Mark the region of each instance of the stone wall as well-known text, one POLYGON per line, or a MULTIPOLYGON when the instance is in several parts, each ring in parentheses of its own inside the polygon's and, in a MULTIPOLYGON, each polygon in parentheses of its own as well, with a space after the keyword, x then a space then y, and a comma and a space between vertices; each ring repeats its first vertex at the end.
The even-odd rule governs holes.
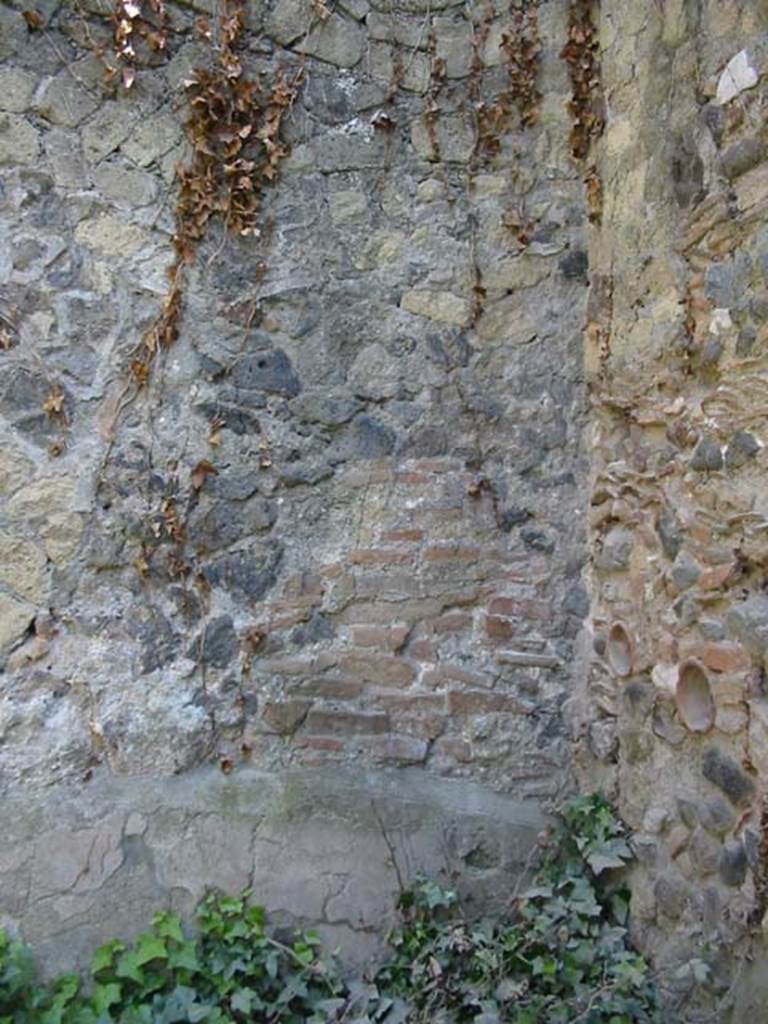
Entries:
POLYGON ((592 394, 591 596, 594 649, 580 758, 586 786, 600 785, 615 793, 622 814, 635 831, 638 861, 633 880, 633 929, 637 940, 672 970, 694 953, 711 965, 710 989, 703 997, 689 976, 669 980, 691 1020, 710 1019, 697 1002, 715 992, 724 1000, 716 1020, 750 1020, 764 1012, 765 990, 753 987, 765 972, 766 846, 765 780, 768 776, 768 703, 764 684, 768 606, 765 596, 766 545, 765 406, 768 297, 768 169, 765 126, 768 14, 761 4, 667 2, 651 13, 644 6, 603 1, 600 19, 604 86, 609 114, 598 160, 604 191, 604 222, 590 243, 590 296, 585 349, 592 394))
POLYGON ((187 275, 181 333, 137 393, 128 369, 166 294, 174 225, 174 166, 186 160, 184 81, 215 56, 194 21, 217 10, 214 0, 169 4, 168 52, 139 67, 131 88, 104 92, 98 44, 108 40, 107 1, 39 2, 40 24, 27 25, 20 2, 0 8, 0 463, 0 776, 5 794, 0 909, 59 965, 77 961, 100 929, 99 908, 130 900, 121 928, 140 926, 153 900, 188 908, 204 886, 257 880, 271 910, 321 921, 333 936, 371 937, 394 884, 390 834, 407 873, 420 867, 462 872, 474 896, 506 890, 546 813, 577 782, 610 794, 637 835, 631 926, 689 1019, 748 1020, 763 1003, 761 928, 768 902, 763 784, 768 768, 766 537, 763 455, 768 299, 767 16, 759 0, 684 0, 462 4, 446 0, 338 0, 249 3, 244 69, 268 90, 280 67, 307 74, 283 127, 290 150, 262 201, 257 233, 235 238, 214 224, 187 275), (674 972, 694 955, 710 965, 706 987, 674 972), (597 33, 594 52, 574 24, 588 10, 597 33), (294 883, 281 889, 271 870, 275 855, 294 883), (186 836, 194 863, 177 859, 186 836))
MULTIPOLYGON (((149 802, 162 814, 171 775, 207 770, 208 814, 220 815, 216 774, 274 773, 273 786, 302 766, 320 774, 420 766, 426 776, 484 785, 476 811, 487 819, 522 804, 535 819, 573 784, 563 706, 576 672, 576 639, 590 603, 583 582, 587 476, 581 331, 586 305, 585 216, 581 180, 569 157, 568 74, 558 55, 566 36, 567 3, 541 4, 540 117, 525 128, 513 101, 493 140, 480 138, 478 113, 510 93, 509 62, 501 44, 515 22, 507 9, 449 3, 341 3, 319 21, 309 2, 249 3, 244 71, 270 85, 280 68, 297 69, 305 51, 306 81, 285 121, 290 154, 264 198, 256 235, 233 237, 214 224, 188 274, 180 339, 156 361, 149 384, 137 393, 127 370, 164 298, 174 224, 174 166, 186 159, 183 81, 213 58, 211 44, 195 35, 194 20, 216 4, 169 4, 168 55, 139 68, 132 87, 104 94, 97 46, 109 42, 104 3, 38 3, 42 25, 27 25, 20 2, 0 9, 0 163, 2 167, 2 303, 0 591, 0 773, 9 800, 46 802, 58 839, 38 838, 28 903, 16 897, 36 825, 16 830, 4 878, 4 911, 53 956, 45 931, 66 940, 56 965, 80 949, 68 940, 112 898, 96 882, 127 885, 126 822, 82 825, 79 812, 119 783, 123 804, 149 802), (84 875, 95 878, 88 901, 79 899, 84 875), (50 916, 33 909, 41 891, 50 916)), ((219 880, 216 851, 192 877, 147 889, 159 897, 219 880)), ((346 873, 362 854, 338 840, 315 871, 346 873)), ((182 843, 190 825, 169 808, 163 843, 182 843)), ((318 895, 302 883, 292 910, 314 919, 318 895)), ((475 874, 499 881, 500 857, 479 852, 475 874)), ((412 774, 400 774, 401 798, 421 807, 412 774)), ((472 854, 474 825, 458 818, 459 842, 472 854)), ((327 827, 347 833, 343 793, 327 827)), ((243 858, 237 822, 231 824, 232 857, 243 858)), ((392 884, 372 862, 371 887, 392 884)), ((530 827, 503 840, 530 846, 530 827)), ((340 916, 359 912, 350 889, 340 916)), ((306 822, 305 847, 318 835, 315 819, 306 822)))

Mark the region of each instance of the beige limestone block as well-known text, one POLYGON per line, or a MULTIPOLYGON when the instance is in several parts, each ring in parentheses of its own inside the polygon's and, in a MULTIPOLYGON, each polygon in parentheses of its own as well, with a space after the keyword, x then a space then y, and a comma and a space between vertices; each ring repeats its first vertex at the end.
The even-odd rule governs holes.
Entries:
POLYGON ((483 199, 506 194, 510 189, 509 174, 478 174, 472 180, 472 191, 474 196, 479 199, 483 199))
POLYGON ((121 151, 141 168, 146 167, 158 160, 182 140, 182 129, 180 121, 175 114, 161 112, 146 119, 133 131, 121 145, 121 151))
POLYGON ((527 344, 537 337, 539 328, 534 310, 522 309, 519 296, 510 295, 493 302, 486 303, 476 328, 479 338, 489 341, 500 340, 516 344, 527 344))
POLYGON ((67 71, 51 79, 46 86, 37 105, 38 111, 42 117, 54 124, 66 128, 74 128, 97 110, 99 104, 98 95, 85 90, 67 71))
POLYGON ((547 278, 552 271, 552 265, 545 257, 537 258, 524 255, 509 257, 494 261, 483 273, 483 283, 488 292, 496 291, 505 292, 512 289, 524 289, 532 287, 540 283, 547 278))
POLYGON ((416 315, 425 317, 441 323, 464 326, 469 322, 470 312, 470 304, 467 300, 446 291, 431 291, 420 289, 412 289, 403 295, 401 301, 401 309, 416 315))
POLYGON ((32 163, 37 159, 40 149, 40 139, 38 131, 22 117, 14 115, 0 116, 0 165, 15 165, 32 163))
MULTIPOLYGON (((387 43, 374 43, 369 46, 367 55, 368 69, 373 79, 385 86, 389 86, 392 81, 397 69, 393 48, 387 43)), ((409 57, 403 70, 401 84, 403 89, 417 93, 425 93, 429 88, 431 76, 430 64, 426 55, 415 50, 409 57)))
POLYGON ((74 497, 75 481, 71 476, 62 475, 38 479, 19 490, 8 503, 8 516, 15 521, 24 521, 32 518, 61 513, 70 509, 74 497))
POLYGON ((89 161, 96 163, 111 153, 135 131, 135 114, 115 102, 105 102, 81 132, 84 154, 89 161))
POLYGON ((11 535, 2 535, 0 539, 0 581, 20 595, 34 602, 39 602, 44 592, 46 557, 35 544, 11 535))
POLYGON ((144 230, 135 225, 127 223, 122 219, 111 214, 102 214, 79 224, 75 231, 75 238, 80 243, 114 257, 129 257, 151 244, 150 237, 144 230))
POLYGON ((411 140, 416 152, 421 159, 432 162, 465 163, 469 161, 474 151, 476 141, 474 124, 466 117, 459 114, 440 113, 431 129, 424 116, 416 119, 411 124, 411 140))
POLYGON ((41 533, 48 558, 57 566, 61 567, 67 564, 76 552, 83 532, 83 519, 78 513, 67 513, 55 514, 49 517, 42 529, 41 533))
POLYGON ((20 487, 34 474, 34 463, 18 449, 10 445, 1 445, 0 450, 0 498, 5 499, 20 487))
POLYGON ((329 203, 331 219, 334 224, 338 224, 348 221, 363 218, 367 213, 367 199, 365 193, 357 190, 342 190, 329 196, 329 203))
POLYGON ((37 78, 33 74, 18 68, 5 67, 0 69, 0 110, 16 113, 20 113, 27 109, 30 103, 37 84, 37 78))
POLYGON ((322 61, 344 68, 354 67, 362 58, 365 45, 365 34, 361 27, 353 21, 334 13, 330 17, 316 25, 297 49, 322 61))
POLYGON ((34 608, 30 605, 0 593, 0 650, 22 637, 32 621, 34 614, 34 608))

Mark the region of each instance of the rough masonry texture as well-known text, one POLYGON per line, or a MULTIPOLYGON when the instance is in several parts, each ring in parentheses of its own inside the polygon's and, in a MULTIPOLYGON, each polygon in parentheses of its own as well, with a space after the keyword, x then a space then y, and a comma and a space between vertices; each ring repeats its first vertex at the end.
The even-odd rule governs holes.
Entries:
MULTIPOLYGON (((546 814, 575 785, 604 787, 637 833, 632 922, 637 942, 667 968, 712 949, 715 995, 737 1022, 761 1002, 759 969, 736 970, 733 950, 758 950, 768 894, 763 793, 768 770, 766 519, 763 464, 768 307, 767 14, 759 1, 533 2, 542 49, 535 67, 539 117, 501 116, 492 147, 481 133, 482 117, 508 90, 518 4, 416 0, 338 0, 326 18, 302 0, 248 2, 244 69, 268 88, 278 69, 305 66, 306 80, 284 124, 290 152, 264 199, 257 234, 234 238, 218 223, 208 234, 187 277, 181 333, 137 394, 127 368, 163 299, 172 251, 175 166, 188 155, 183 129, 184 80, 215 53, 193 25, 215 2, 169 3, 168 53, 139 68, 131 89, 105 91, 98 45, 110 43, 107 0, 39 0, 40 28, 30 27, 18 2, 0 6, 0 811, 0 913, 43 951, 46 970, 82 964, 94 940, 139 928, 162 902, 188 911, 207 884, 232 889, 251 883, 272 912, 322 923, 334 941, 373 949, 401 869, 461 872, 470 895, 487 900, 511 889, 546 814), (602 72, 592 99, 606 130, 587 160, 572 158, 571 80, 562 53, 575 9, 591 9, 602 72)), ((692 1020, 713 999, 713 990, 686 996, 692 1020)))

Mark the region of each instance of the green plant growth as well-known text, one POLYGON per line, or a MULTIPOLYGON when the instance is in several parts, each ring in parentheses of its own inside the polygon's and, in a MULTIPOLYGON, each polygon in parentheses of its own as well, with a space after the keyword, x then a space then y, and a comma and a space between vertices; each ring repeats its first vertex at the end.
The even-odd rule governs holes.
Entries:
POLYGON ((460 1024, 629 1024, 661 1021, 649 967, 627 944, 625 891, 601 882, 608 870, 622 868, 631 857, 624 830, 603 798, 592 796, 571 802, 564 810, 561 825, 542 858, 534 887, 513 900, 507 916, 475 922, 464 917, 455 893, 423 878, 400 898, 401 925, 389 936, 394 955, 366 981, 346 981, 334 960, 322 958, 317 937, 310 932, 279 937, 267 927, 263 910, 242 898, 208 895, 198 910, 198 931, 188 938, 176 916, 165 912, 155 915, 151 929, 127 945, 115 939, 97 950, 92 962, 90 986, 83 987, 77 975, 64 975, 48 985, 37 981, 29 950, 0 933, 0 1024, 172 1024, 178 1022, 293 1024, 460 1024))

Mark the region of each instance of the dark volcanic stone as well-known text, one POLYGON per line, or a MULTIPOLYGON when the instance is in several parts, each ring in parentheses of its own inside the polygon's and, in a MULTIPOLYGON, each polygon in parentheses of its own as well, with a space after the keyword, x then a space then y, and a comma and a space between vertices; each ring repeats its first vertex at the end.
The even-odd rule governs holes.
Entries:
POLYGON ((703 827, 716 834, 723 834, 729 831, 735 823, 736 816, 732 807, 720 797, 715 797, 699 805, 698 810, 698 817, 703 827))
MULTIPOLYGON (((200 404, 197 408, 205 415, 209 422, 222 421, 225 428, 240 436, 250 434, 256 434, 261 432, 259 420, 250 410, 233 405, 209 402, 200 404)), ((249 405, 253 406, 254 402, 249 399, 249 405)), ((261 407, 266 403, 262 402, 261 407)))
POLYGON ((586 279, 588 268, 588 258, 586 252, 579 250, 569 251, 559 262, 559 268, 565 277, 571 279, 586 279))
POLYGON ((188 530, 189 541, 199 551, 215 551, 233 544, 242 537, 270 529, 277 519, 277 508, 274 502, 261 498, 249 500, 247 504, 222 501, 218 501, 203 515, 192 522, 188 530))
POLYGON ((555 548, 555 542, 542 531, 534 528, 526 528, 521 531, 521 536, 526 545, 531 548, 538 551, 549 554, 553 552, 555 548))
POLYGON ((315 613, 309 622, 298 627, 291 633, 291 641, 298 646, 304 646, 328 639, 332 639, 336 634, 331 623, 326 617, 319 613, 315 613))
POLYGON ((677 557, 683 541, 682 532, 672 511, 665 508, 660 514, 656 524, 656 529, 662 544, 662 548, 667 557, 673 560, 677 557))
POLYGON ((720 446, 717 442, 710 438, 703 438, 696 447, 691 458, 690 467, 695 470, 702 471, 714 471, 722 468, 723 462, 723 458, 720 446))
POLYGON ((264 597, 276 581, 275 569, 279 561, 280 552, 279 548, 273 548, 260 558, 249 552, 240 552, 220 558, 203 569, 203 575, 212 587, 220 587, 237 595, 256 601, 264 597))
MULTIPOLYGON (((201 657, 204 663, 218 667, 225 668, 236 655, 238 650, 238 642, 231 617, 226 615, 213 620, 206 625, 203 637, 201 657)), ((191 653, 192 658, 196 655, 191 653)))
POLYGON ((259 484, 256 469, 251 472, 239 472, 227 469, 221 469, 218 476, 210 478, 206 485, 210 493, 219 497, 233 501, 243 501, 257 492, 259 484))
POLYGON ((290 359, 282 350, 277 350, 253 353, 245 356, 236 363, 231 372, 231 382, 236 388, 247 391, 263 391, 280 394, 291 398, 299 394, 301 387, 299 380, 293 369, 290 359))
POLYGON ((681 880, 662 876, 657 881, 654 888, 657 904, 662 913, 667 917, 673 919, 679 918, 685 909, 689 899, 689 890, 685 882, 681 880))
POLYGON ((755 457, 760 450, 760 446, 756 439, 750 433, 743 431, 737 431, 730 439, 724 460, 728 468, 739 468, 751 458, 755 457))
POLYGON ((732 843, 725 846, 721 853, 719 867, 720 876, 725 885, 738 886, 742 884, 746 878, 747 864, 747 857, 743 845, 739 843, 732 843))
POLYGON ((141 662, 141 673, 150 673, 170 662, 175 658, 180 646, 180 637, 174 632, 170 623, 163 615, 156 613, 149 618, 139 622, 132 632, 140 640, 143 650, 141 662))
POLYGON ((705 778, 720 789, 735 805, 742 805, 747 804, 754 794, 755 787, 753 782, 741 769, 734 759, 715 747, 709 747, 704 752, 702 759, 702 772, 705 778))
POLYGON ((60 388, 63 395, 62 413, 64 418, 49 416, 42 408, 52 391, 53 386, 52 382, 23 368, 14 371, 6 372, 0 382, 0 409, 11 421, 16 429, 38 445, 47 445, 60 431, 63 423, 71 423, 75 405, 70 394, 66 389, 60 388))
POLYGON ((380 458, 393 453, 397 439, 395 432, 377 420, 366 415, 358 417, 347 429, 344 434, 329 450, 329 460, 334 463, 357 459, 367 460, 380 458))
POLYGON ((590 599, 585 587, 581 584, 576 584, 566 592, 562 607, 564 612, 583 618, 588 614, 590 605, 590 599))
POLYGON ((730 634, 738 639, 754 653, 763 656, 768 649, 768 597, 760 593, 754 594, 742 601, 734 604, 727 613, 726 620, 726 626, 730 634))
POLYGON ((721 167, 724 174, 730 181, 743 174, 759 163, 765 151, 764 144, 757 139, 750 138, 737 141, 726 149, 721 156, 721 167))

